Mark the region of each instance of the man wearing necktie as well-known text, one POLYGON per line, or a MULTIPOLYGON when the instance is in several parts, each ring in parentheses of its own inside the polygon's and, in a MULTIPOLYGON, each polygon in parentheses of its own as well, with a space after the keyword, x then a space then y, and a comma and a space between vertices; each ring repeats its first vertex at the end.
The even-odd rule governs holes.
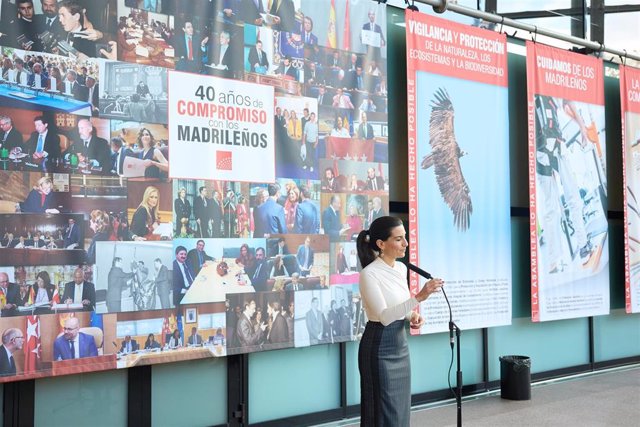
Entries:
POLYGON ((189 251, 187 257, 187 264, 189 267, 191 272, 193 272, 196 277, 202 268, 206 261, 212 261, 215 259, 207 254, 204 250, 205 244, 204 240, 198 240, 196 244, 196 248, 189 251))
POLYGON ((299 246, 296 256, 299 265, 301 276, 305 277, 309 275, 314 262, 314 252, 310 245, 311 239, 308 235, 305 239, 304 244, 299 246))
POLYGON ((193 25, 191 21, 185 21, 182 30, 182 34, 176 34, 172 44, 175 50, 175 57, 179 58, 175 70, 193 72, 199 72, 202 65, 202 55, 205 50, 205 46, 208 41, 208 37, 202 39, 195 33, 193 25))
POLYGON ((47 159, 50 161, 57 159, 60 155, 60 137, 49 129, 49 119, 44 116, 38 116, 34 118, 35 133, 34 131, 25 145, 35 161, 39 161, 43 159, 47 159))
POLYGON ((304 16, 303 21, 304 40, 305 44, 310 45, 317 45, 318 41, 317 36, 312 33, 313 27, 313 22, 312 18, 308 16, 304 16))
POLYGON ((0 130, 2 130, 2 136, 0 136, 0 148, 6 148, 10 152, 17 147, 22 147, 22 136, 13 126, 11 117, 5 116, 0 116, 0 130))
POLYGON ((17 350, 22 350, 25 340, 23 332, 17 328, 9 328, 4 331, 2 335, 2 345, 0 345, 0 376, 11 376, 16 375, 16 365, 13 355, 17 350))
POLYGON ((41 0, 42 14, 35 14, 33 21, 39 34, 43 33, 47 31, 52 33, 57 36, 61 35, 63 33, 63 29, 58 18, 58 7, 57 0, 41 0))
POLYGON ((97 348, 93 336, 79 332, 79 318, 75 317, 70 317, 65 320, 63 330, 63 334, 58 337, 54 342, 53 355, 53 360, 56 361, 98 356, 97 348))
POLYGON ((175 251, 175 259, 173 263, 173 287, 174 305, 177 307, 193 282, 195 276, 186 262, 187 258, 187 249, 183 246, 178 246, 175 251))
POLYGON ((206 238, 210 237, 209 224, 211 217, 211 210, 209 206, 212 202, 212 200, 208 198, 208 189, 204 186, 199 187, 199 195, 193 199, 193 213, 196 220, 198 231, 198 236, 196 237, 206 238))

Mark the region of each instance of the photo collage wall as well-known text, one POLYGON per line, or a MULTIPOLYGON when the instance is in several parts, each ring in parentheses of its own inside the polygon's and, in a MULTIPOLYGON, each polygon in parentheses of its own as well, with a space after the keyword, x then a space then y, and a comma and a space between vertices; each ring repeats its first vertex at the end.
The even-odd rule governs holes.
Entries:
POLYGON ((359 297, 355 237, 377 217, 388 214, 389 190, 385 8, 374 3, 343 0, 54 0, 2 2, 0 48, 0 329, 6 357, 0 351, 0 382, 353 340, 363 332, 366 321, 359 297), (245 92, 260 99, 251 113, 264 124, 263 137, 247 128, 223 129, 211 117, 199 129, 187 126, 193 118, 215 110, 218 97, 185 89, 196 82, 221 94, 245 92), (212 102, 187 105, 178 119, 179 96, 199 96, 212 102), (219 144, 212 158, 197 149, 207 141, 219 144), (237 154, 263 148, 259 156, 237 154))

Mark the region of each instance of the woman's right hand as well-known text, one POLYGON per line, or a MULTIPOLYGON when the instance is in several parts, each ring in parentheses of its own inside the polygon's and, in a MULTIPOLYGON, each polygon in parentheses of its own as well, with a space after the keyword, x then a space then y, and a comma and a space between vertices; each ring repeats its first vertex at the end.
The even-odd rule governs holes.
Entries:
POLYGON ((425 300, 432 294, 435 292, 439 292, 444 283, 442 279, 437 278, 433 278, 425 283, 425 284, 419 292, 415 296, 418 301, 421 302, 425 300))

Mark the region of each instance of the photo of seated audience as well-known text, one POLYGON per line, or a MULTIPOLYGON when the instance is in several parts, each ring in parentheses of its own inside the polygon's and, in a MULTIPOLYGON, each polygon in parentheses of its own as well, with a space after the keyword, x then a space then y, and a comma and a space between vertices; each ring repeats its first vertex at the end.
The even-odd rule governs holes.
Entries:
POLYGON ((114 313, 118 312, 166 309, 173 307, 171 300, 172 280, 172 247, 170 243, 162 242, 152 242, 142 245, 132 242, 110 241, 98 241, 96 245, 96 295, 95 310, 99 313, 114 313))
POLYGON ((118 368, 125 368, 174 361, 183 361, 208 357, 218 357, 226 355, 226 346, 228 329, 226 325, 225 303, 212 303, 181 307, 180 312, 183 321, 179 323, 175 310, 159 310, 147 312, 125 312, 117 314, 117 319, 115 335, 113 342, 113 351, 116 355, 118 368))
POLYGON ((322 188, 325 192, 328 189, 338 192, 359 193, 378 193, 382 194, 388 191, 389 182, 388 171, 388 163, 374 162, 353 162, 345 160, 320 159, 319 165, 324 174, 322 181, 322 188), (328 168, 331 172, 326 172, 328 168))
POLYGON ((118 20, 116 36, 118 59, 122 61, 169 68, 174 68, 175 64, 174 48, 170 45, 174 32, 172 16, 156 13, 157 8, 147 3, 148 8, 130 8, 125 5, 118 7, 118 20))
POLYGON ((169 162, 169 148, 168 144, 169 138, 167 126, 158 124, 129 122, 111 120, 111 151, 113 158, 113 169, 121 176, 131 178, 142 177, 149 178, 164 179, 168 178, 169 162), (121 140, 114 144, 114 138, 121 140), (122 145, 117 146, 121 141, 122 145))
POLYGON ((72 263, 77 265, 85 261, 83 216, 80 214, 60 214, 56 215, 42 214, 0 214, 0 251, 2 255, 0 259, 0 265, 60 265, 72 263), (72 221, 75 228, 72 233, 70 228, 72 221), (68 236, 73 233, 73 240, 68 236))
POLYGON ((148 67, 144 65, 107 61, 101 72, 101 79, 103 83, 100 88, 100 117, 114 119, 153 123, 167 123, 167 69, 159 67, 148 67))
POLYGON ((228 295, 229 306, 234 309, 227 311, 227 330, 235 326, 235 336, 227 341, 227 351, 228 355, 292 347, 294 339, 294 292, 279 292, 277 293, 253 293, 228 295))

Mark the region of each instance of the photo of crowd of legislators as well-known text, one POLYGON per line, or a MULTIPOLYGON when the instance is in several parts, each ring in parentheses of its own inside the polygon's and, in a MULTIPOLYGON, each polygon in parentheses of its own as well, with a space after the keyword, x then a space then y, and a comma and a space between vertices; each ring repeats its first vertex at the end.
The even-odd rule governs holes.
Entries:
POLYGON ((1 4, 0 15, 0 295, 2 345, 9 357, 0 359, 0 381, 120 368, 357 339, 365 323, 357 290, 359 263, 354 256, 356 234, 388 210, 386 27, 383 7, 371 2, 292 0, 276 1, 202 0, 18 0, 1 4), (171 142, 168 108, 168 73, 174 70, 274 87, 275 181, 269 182, 172 178, 170 174, 171 142), (350 32, 335 31, 350 26, 350 32))

